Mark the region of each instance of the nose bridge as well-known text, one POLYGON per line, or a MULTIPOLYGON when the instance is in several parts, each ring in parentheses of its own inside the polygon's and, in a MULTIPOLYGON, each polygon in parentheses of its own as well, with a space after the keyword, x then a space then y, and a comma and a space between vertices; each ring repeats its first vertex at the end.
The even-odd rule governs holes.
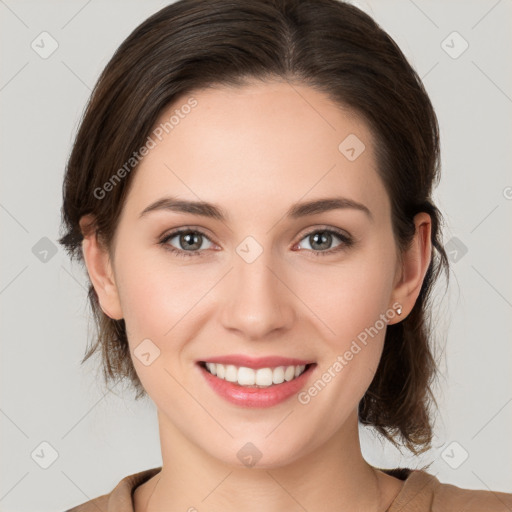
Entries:
POLYGON ((280 280, 285 281, 284 276, 279 276, 279 265, 273 260, 271 248, 265 249, 253 240, 246 240, 237 247, 233 260, 233 269, 228 279, 226 299, 223 305, 222 320, 225 328, 237 330, 248 338, 256 339, 263 338, 272 331, 290 327, 293 317, 292 295, 280 280))

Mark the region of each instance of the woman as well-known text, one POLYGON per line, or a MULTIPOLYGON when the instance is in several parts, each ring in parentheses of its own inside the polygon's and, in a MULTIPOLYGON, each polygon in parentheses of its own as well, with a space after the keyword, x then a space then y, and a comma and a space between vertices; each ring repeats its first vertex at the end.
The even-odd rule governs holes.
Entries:
POLYGON ((85 358, 101 350, 106 380, 129 378, 139 398, 147 395, 157 406, 163 466, 125 477, 112 492, 76 507, 72 511, 243 510, 373 511, 424 510, 511 510, 512 494, 461 489, 441 482, 424 470, 374 468, 363 459, 357 423, 373 426, 383 437, 418 454, 429 448, 432 438, 430 411, 435 364, 430 347, 428 300, 435 280, 449 266, 441 241, 441 216, 430 195, 439 177, 438 121, 421 81, 393 40, 363 11, 336 0, 209 0, 180 0, 148 18, 123 42, 99 79, 78 132, 65 176, 62 244, 87 267, 91 283, 89 298, 99 327, 98 339, 85 358))

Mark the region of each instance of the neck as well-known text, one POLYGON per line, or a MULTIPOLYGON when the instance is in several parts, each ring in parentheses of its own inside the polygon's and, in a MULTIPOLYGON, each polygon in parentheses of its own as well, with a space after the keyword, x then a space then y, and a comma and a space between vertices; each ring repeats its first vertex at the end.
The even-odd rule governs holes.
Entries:
POLYGON ((401 481, 376 470, 364 460, 361 453, 357 420, 357 415, 353 414, 341 430, 330 438, 328 442, 306 455, 287 464, 266 468, 233 466, 224 463, 206 453, 181 434, 163 415, 159 413, 159 424, 163 463, 161 472, 135 490, 134 501, 136 512, 221 510, 228 512, 240 510, 242 503, 244 511, 253 512, 264 510, 270 512, 286 510, 315 512, 386 511, 401 487, 401 481))

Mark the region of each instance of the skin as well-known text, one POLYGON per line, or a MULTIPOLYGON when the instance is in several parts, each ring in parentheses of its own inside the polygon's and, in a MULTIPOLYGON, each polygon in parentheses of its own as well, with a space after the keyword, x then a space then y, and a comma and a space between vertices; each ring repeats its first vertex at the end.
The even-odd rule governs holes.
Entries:
MULTIPOLYGON (((276 355, 301 358, 318 362, 309 382, 313 383, 349 348, 352 341, 398 301, 404 312, 387 323, 399 322, 412 310, 431 259, 431 219, 425 212, 415 216, 416 236, 400 261, 392 231, 389 199, 377 171, 371 135, 364 121, 310 87, 279 82, 253 82, 238 88, 222 87, 194 92, 198 105, 143 159, 136 172, 117 227, 112 258, 91 233, 82 241, 86 266, 104 312, 112 318, 125 318, 133 362, 142 384, 157 408, 164 469, 134 491, 135 511, 230 511, 242 508, 246 511, 386 511, 404 483, 370 466, 362 457, 358 433, 357 406, 371 382, 382 353, 385 327, 308 404, 300 404, 295 396, 273 407, 250 409, 233 405, 213 392, 196 369, 196 361, 227 354, 276 355), (209 201, 222 207, 229 214, 229 222, 171 211, 158 211, 139 218, 140 211, 156 200, 171 194, 183 199, 209 201), (373 221, 357 209, 339 209, 297 219, 283 217, 292 203, 340 195, 362 203, 371 210, 373 221), (157 242, 173 229, 186 226, 203 231, 201 256, 178 258, 157 242), (357 244, 326 256, 314 256, 322 251, 307 234, 331 227, 352 235, 357 244), (337 148, 349 134, 355 134, 367 147, 355 161, 349 161, 337 148), (147 367, 132 354, 135 348, 147 337, 160 349, 160 356, 147 367), (249 265, 235 250, 249 234, 261 245, 263 253, 249 265), (249 441, 263 454, 255 467, 244 467, 236 453, 249 441)), ((187 100, 187 95, 162 114, 162 121, 187 100)), ((190 253, 177 236, 166 243, 190 253)), ((343 243, 334 235, 327 251, 343 243)))

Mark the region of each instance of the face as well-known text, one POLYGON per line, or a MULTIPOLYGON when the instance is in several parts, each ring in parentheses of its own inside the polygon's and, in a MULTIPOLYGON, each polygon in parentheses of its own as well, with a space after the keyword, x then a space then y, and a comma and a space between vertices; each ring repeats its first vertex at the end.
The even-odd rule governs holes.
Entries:
MULTIPOLYGON (((158 139, 136 170, 117 229, 111 271, 114 285, 110 293, 98 290, 104 312, 125 319, 133 362, 141 381, 167 427, 213 457, 240 466, 239 450, 249 441, 261 452, 260 467, 284 464, 305 455, 343 431, 374 376, 383 347, 386 324, 396 323, 398 256, 391 225, 390 202, 377 171, 372 138, 364 123, 314 89, 282 83, 258 83, 236 88, 203 89, 179 100, 162 115, 159 123, 164 122, 192 96, 197 103, 158 139), (199 362, 226 361, 233 355, 252 358, 279 357, 309 363, 298 387, 291 381, 246 394, 232 392, 236 384, 208 375, 199 362), (196 208, 183 211, 169 203, 154 207, 159 200, 171 197, 175 200, 211 203, 218 210, 196 208), (297 209, 297 205, 328 199, 341 199, 336 208, 297 209), (222 380, 221 393, 210 384, 222 380)), ((263 362, 274 379, 276 362, 263 362)))

